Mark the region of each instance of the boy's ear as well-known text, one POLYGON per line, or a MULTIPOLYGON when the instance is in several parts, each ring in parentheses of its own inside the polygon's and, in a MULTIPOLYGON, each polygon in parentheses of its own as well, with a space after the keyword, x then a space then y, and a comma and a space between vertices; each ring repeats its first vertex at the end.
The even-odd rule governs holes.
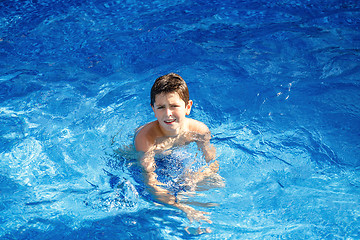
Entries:
POLYGON ((155 111, 154 106, 150 104, 151 107, 154 113, 155 113, 155 111))
POLYGON ((187 105, 186 106, 186 115, 189 115, 190 114, 193 103, 193 101, 191 100, 189 100, 187 105))

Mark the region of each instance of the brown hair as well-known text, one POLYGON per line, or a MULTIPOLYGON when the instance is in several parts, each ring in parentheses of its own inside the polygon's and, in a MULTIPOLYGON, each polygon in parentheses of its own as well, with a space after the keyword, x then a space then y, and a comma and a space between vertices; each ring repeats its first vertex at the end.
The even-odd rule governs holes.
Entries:
POLYGON ((174 73, 170 73, 168 74, 157 78, 153 85, 151 89, 151 106, 154 106, 155 100, 156 95, 163 93, 171 93, 175 92, 179 94, 180 98, 187 104, 189 101, 189 92, 186 83, 180 75, 174 73))

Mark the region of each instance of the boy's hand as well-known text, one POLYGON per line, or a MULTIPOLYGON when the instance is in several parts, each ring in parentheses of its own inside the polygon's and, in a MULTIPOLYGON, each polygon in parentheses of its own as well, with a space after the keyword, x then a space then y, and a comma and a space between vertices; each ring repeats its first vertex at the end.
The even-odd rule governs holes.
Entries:
POLYGON ((212 163, 209 165, 209 168, 213 173, 217 173, 219 170, 219 165, 218 161, 216 161, 212 163))
POLYGON ((177 204, 176 208, 177 207, 186 213, 187 217, 191 223, 192 222, 194 221, 194 220, 199 222, 201 221, 205 221, 210 224, 213 222, 208 218, 210 217, 205 216, 205 214, 207 215, 211 214, 208 212, 200 211, 196 210, 193 208, 187 205, 183 204, 177 204))

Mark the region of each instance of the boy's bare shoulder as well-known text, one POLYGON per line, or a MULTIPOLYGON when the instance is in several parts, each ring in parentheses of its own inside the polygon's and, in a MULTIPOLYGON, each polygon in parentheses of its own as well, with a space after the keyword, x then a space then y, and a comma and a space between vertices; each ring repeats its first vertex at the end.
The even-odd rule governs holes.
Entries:
POLYGON ((157 126, 156 125, 156 121, 152 122, 151 122, 139 128, 136 135, 134 143, 135 143, 135 147, 137 151, 147 152, 145 151, 147 151, 154 145, 157 134, 157 129, 156 131, 157 126))
POLYGON ((194 119, 190 119, 189 117, 189 131, 194 132, 201 134, 206 134, 210 133, 210 131, 206 124, 204 124, 204 123, 194 119))

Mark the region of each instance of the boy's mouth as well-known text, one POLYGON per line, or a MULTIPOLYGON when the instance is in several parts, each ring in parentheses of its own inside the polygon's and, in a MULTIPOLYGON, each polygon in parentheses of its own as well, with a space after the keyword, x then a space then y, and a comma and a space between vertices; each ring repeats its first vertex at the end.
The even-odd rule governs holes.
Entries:
POLYGON ((165 120, 164 122, 167 124, 171 124, 175 122, 176 120, 177 119, 174 119, 170 120, 165 120))

